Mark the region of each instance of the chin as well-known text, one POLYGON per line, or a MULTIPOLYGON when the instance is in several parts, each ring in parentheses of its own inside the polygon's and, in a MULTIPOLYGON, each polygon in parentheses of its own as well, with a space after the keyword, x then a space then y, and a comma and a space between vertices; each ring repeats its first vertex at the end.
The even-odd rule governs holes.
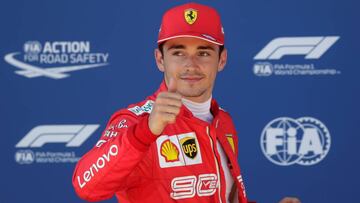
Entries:
POLYGON ((201 96, 206 92, 200 89, 192 88, 185 88, 187 89, 178 90, 178 91, 182 96, 189 97, 197 97, 201 96))

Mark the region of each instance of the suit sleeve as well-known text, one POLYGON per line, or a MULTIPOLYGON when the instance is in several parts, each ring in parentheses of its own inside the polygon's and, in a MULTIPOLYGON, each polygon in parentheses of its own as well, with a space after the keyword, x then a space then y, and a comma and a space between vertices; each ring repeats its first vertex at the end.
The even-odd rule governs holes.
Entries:
POLYGON ((150 144, 154 142, 157 138, 150 130, 148 126, 148 115, 137 117, 128 112, 115 114, 110 120, 100 139, 96 145, 80 159, 76 166, 73 176, 72 182, 77 195, 81 198, 90 201, 97 201, 110 198, 114 195, 116 191, 123 190, 128 187, 127 178, 143 158, 145 153, 148 151, 150 144))

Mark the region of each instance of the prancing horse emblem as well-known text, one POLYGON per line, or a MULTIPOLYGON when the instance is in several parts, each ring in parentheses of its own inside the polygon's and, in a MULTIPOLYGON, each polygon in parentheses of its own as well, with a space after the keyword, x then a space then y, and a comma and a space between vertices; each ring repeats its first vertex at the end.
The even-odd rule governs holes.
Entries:
POLYGON ((184 16, 187 23, 191 25, 192 24, 196 21, 197 17, 197 10, 192 9, 188 9, 184 11, 184 16))

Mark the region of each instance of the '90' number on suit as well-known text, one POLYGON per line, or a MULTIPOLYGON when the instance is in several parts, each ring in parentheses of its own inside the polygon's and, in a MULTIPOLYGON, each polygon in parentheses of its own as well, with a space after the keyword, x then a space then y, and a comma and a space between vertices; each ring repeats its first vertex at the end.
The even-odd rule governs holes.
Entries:
POLYGON ((195 176, 189 176, 177 177, 172 180, 171 185, 172 191, 170 194, 171 198, 176 199, 180 199, 191 198, 195 196, 196 194, 199 196, 210 196, 214 194, 219 184, 216 174, 202 174, 198 176, 198 178, 195 176))

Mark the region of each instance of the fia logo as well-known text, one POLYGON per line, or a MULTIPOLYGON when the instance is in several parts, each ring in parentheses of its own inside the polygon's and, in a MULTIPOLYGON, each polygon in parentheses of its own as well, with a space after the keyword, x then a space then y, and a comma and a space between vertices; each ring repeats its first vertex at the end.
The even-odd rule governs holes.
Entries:
POLYGON ((18 150, 15 154, 15 159, 17 163, 22 164, 30 164, 34 162, 35 157, 34 153, 30 150, 18 150))
POLYGON ((44 152, 42 149, 45 145, 50 144, 65 143, 67 148, 72 148, 79 147, 97 130, 100 125, 94 124, 95 125, 87 124, 81 124, 77 125, 40 125, 35 127, 26 134, 14 147, 18 149, 15 153, 14 157, 16 162, 20 164, 45 163, 74 163, 78 161, 81 157, 77 157, 74 151, 56 151, 56 152, 45 150, 44 152))
POLYGON ((265 62, 259 62, 254 65, 253 70, 254 74, 258 76, 270 76, 273 72, 273 65, 271 63, 265 62))
POLYGON ((26 41, 23 46, 23 52, 12 52, 5 55, 4 60, 9 64, 19 69, 14 72, 17 74, 29 78, 46 77, 54 79, 61 79, 69 77, 69 72, 106 66, 110 63, 108 63, 109 54, 97 52, 96 53, 90 52, 90 41, 46 41, 43 45, 38 41, 26 41), (53 67, 49 67, 50 64, 53 67))
POLYGON ((302 76, 309 75, 307 76, 326 75, 334 75, 341 74, 341 72, 333 68, 329 68, 317 67, 315 63, 340 39, 340 36, 310 36, 294 37, 288 36, 286 37, 278 37, 273 39, 254 56, 255 63, 253 66, 253 73, 257 76, 261 77, 276 76, 302 76), (304 58, 304 60, 300 60, 300 62, 292 63, 293 59, 299 60, 300 58, 304 58))
POLYGON ((261 148, 264 154, 272 163, 283 166, 288 166, 296 163, 302 165, 313 165, 318 163, 323 160, 329 151, 331 143, 330 133, 325 125, 317 119, 310 117, 304 117, 296 119, 285 117, 281 117, 273 120, 269 123, 266 126, 263 130, 260 141, 261 148))

